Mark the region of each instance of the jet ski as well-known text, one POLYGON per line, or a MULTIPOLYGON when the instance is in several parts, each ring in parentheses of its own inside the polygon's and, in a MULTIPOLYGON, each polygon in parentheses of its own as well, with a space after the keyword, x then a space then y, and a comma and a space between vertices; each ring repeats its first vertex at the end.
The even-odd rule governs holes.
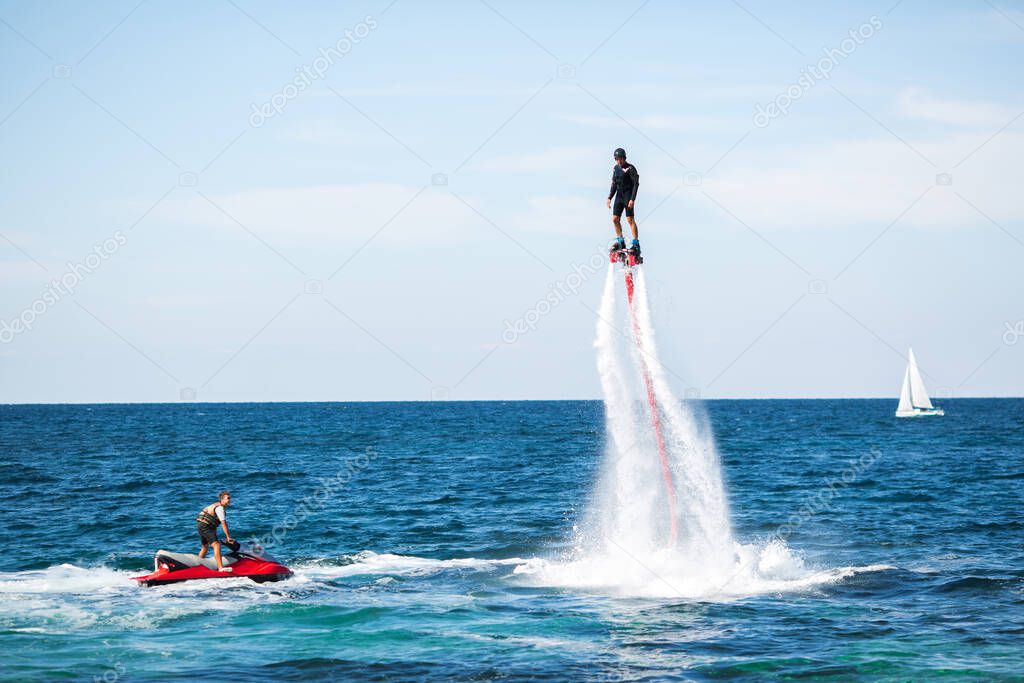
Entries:
POLYGON ((142 586, 153 586, 202 579, 219 579, 235 577, 244 577, 260 583, 284 580, 292 576, 292 571, 275 560, 258 545, 252 544, 237 544, 228 551, 227 544, 222 544, 222 560, 225 568, 230 567, 230 572, 218 570, 215 560, 211 557, 201 558, 195 554, 179 553, 161 550, 156 553, 154 560, 154 571, 146 576, 132 577, 142 586))

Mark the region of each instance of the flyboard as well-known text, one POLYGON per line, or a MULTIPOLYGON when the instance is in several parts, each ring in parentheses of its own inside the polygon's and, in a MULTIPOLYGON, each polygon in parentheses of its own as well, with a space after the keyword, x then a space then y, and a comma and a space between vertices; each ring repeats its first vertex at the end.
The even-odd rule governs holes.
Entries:
POLYGON ((637 345, 642 377, 645 389, 652 426, 656 442, 666 496, 669 519, 669 547, 674 547, 677 541, 678 529, 676 509, 677 505, 675 489, 665 439, 661 414, 658 405, 646 354, 644 350, 643 337, 634 304, 634 294, 635 288, 634 271, 644 262, 638 248, 620 247, 616 244, 612 248, 609 254, 611 262, 621 264, 624 276, 629 310, 634 339, 637 345))

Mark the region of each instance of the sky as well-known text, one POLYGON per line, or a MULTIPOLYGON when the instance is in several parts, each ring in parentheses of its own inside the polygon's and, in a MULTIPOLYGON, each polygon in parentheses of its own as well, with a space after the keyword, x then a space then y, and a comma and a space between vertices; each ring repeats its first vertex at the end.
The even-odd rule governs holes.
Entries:
POLYGON ((124 2, 0 2, 0 401, 7 403, 539 399, 599 399, 593 340, 612 224, 605 204, 615 147, 624 147, 641 175, 637 212, 659 348, 679 395, 708 398, 897 397, 911 345, 934 398, 1024 395, 1024 170, 1024 4, 1004 2, 779 3, 571 2, 308 2, 131 0, 124 2))

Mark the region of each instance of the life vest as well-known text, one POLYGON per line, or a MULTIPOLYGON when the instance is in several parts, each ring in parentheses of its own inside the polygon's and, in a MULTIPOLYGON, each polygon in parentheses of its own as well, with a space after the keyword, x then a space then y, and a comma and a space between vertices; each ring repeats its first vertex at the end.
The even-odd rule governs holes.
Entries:
POLYGON ((214 510, 221 504, 218 502, 203 508, 199 513, 196 520, 199 526, 211 528, 216 528, 221 523, 214 510))

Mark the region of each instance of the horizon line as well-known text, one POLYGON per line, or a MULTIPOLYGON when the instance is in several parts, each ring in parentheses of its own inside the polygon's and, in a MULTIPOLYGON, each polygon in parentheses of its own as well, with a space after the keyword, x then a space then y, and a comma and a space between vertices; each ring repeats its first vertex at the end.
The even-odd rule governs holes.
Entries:
MULTIPOLYGON (((439 404, 450 403, 522 403, 533 402, 537 403, 574 402, 603 402, 602 398, 519 399, 373 399, 351 400, 235 400, 213 401, 107 401, 90 402, 86 401, 46 402, 0 402, 4 407, 55 406, 110 406, 133 405, 227 405, 274 404, 347 404, 404 403, 439 404)), ((864 397, 739 397, 687 398, 679 399, 684 402, 746 401, 868 401, 883 400, 897 403, 899 399, 887 396, 866 396, 864 397)), ((959 396, 933 399, 937 401, 984 400, 1024 400, 1024 396, 959 396)))

